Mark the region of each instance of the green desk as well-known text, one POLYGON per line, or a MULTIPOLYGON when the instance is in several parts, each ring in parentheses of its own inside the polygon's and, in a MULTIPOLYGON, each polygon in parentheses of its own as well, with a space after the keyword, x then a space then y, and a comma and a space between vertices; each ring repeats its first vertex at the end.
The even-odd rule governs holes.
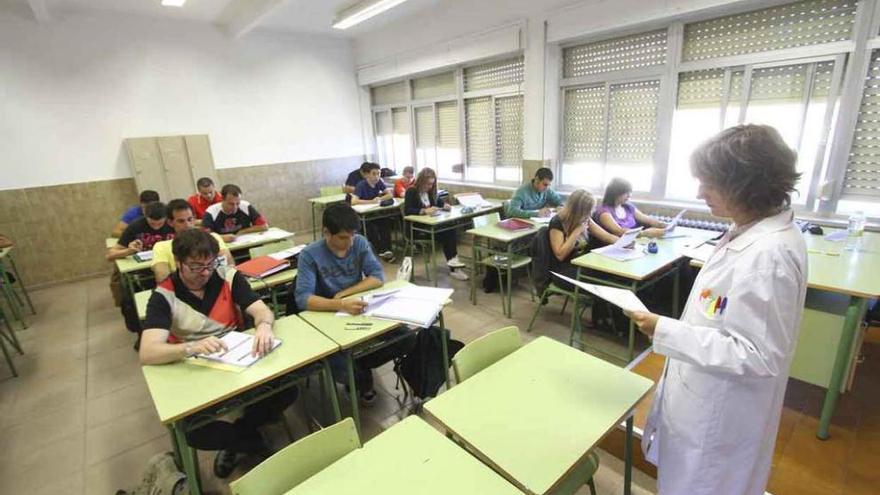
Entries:
MULTIPOLYGON (((395 223, 399 225, 403 210, 403 198, 393 198, 393 204, 386 206, 378 206, 367 209, 362 208, 368 205, 352 205, 360 219, 362 228, 362 234, 367 237, 367 223, 371 221, 387 218, 394 220, 395 223)), ((392 234, 397 230, 393 228, 392 234)), ((402 232, 402 228, 399 230, 402 232)))
MULTIPOLYGON (((470 288, 471 304, 477 304, 476 275, 477 265, 484 256, 490 257, 499 254, 507 256, 509 260, 513 260, 514 255, 528 248, 528 241, 544 226, 536 223, 532 228, 514 231, 499 227, 497 223, 467 230, 467 234, 472 234, 474 238, 473 245, 472 274, 470 288), (505 250, 493 249, 493 245, 502 245, 505 250), (481 246, 481 240, 485 240, 485 246, 481 246)), ((506 305, 505 304, 504 287, 499 287, 502 292, 502 307, 504 313, 508 318, 512 318, 512 307, 511 303, 512 291, 512 270, 508 266, 507 272, 506 305)))
POLYGON ((197 456, 194 450, 186 443, 185 432, 203 425, 235 410, 240 409, 293 386, 302 375, 321 369, 326 388, 336 419, 340 419, 339 408, 329 367, 325 358, 338 350, 336 344, 296 316, 276 320, 274 328, 275 335, 284 342, 273 352, 243 371, 239 372, 226 371, 182 362, 163 365, 142 366, 142 370, 160 420, 169 427, 178 461, 186 473, 191 494, 201 494, 197 456))
MULTIPOLYGON (((868 232, 864 234, 859 251, 844 250, 845 242, 831 242, 818 235, 804 234, 808 252, 808 292, 796 350, 791 365, 790 376, 827 389, 822 408, 817 436, 823 440, 829 438, 829 427, 839 394, 846 390, 849 376, 854 373, 860 342, 857 338, 869 301, 880 296, 880 234, 868 232)), ((703 264, 694 259, 691 264, 699 267, 703 264)), ((838 229, 825 228, 826 234, 838 229)))
MULTIPOLYGON (((400 323, 363 316, 336 316, 335 312, 304 311, 298 315, 338 345, 344 353, 346 361, 352 417, 360 431, 359 410, 357 400, 358 396, 354 376, 354 360, 360 357, 397 342, 400 338, 381 340, 385 334, 400 327, 400 323), (362 330, 345 329, 348 322, 368 322, 373 324, 368 329, 362 330)), ((441 311, 440 318, 440 327, 444 329, 444 337, 442 341, 442 346, 444 369, 449 370, 447 346, 448 333, 445 328, 441 311)), ((364 295, 374 292, 403 287, 411 284, 405 281, 397 280, 385 284, 380 288, 364 292, 364 295)), ((447 374, 447 387, 451 386, 447 374)))
MULTIPOLYGON (((673 289, 671 315, 676 318, 679 314, 680 266, 683 257, 681 252, 688 247, 701 244, 706 240, 718 236, 720 232, 683 227, 676 227, 675 234, 685 236, 666 239, 654 239, 658 245, 658 253, 627 261, 620 261, 593 252, 587 253, 572 260, 572 264, 578 267, 578 279, 604 285, 627 289, 635 292, 646 289, 668 276, 673 276, 673 289)), ((635 334, 635 325, 630 321, 629 326, 627 364, 634 358, 635 334)), ((582 347, 587 345, 583 342, 580 318, 573 318, 571 343, 573 346, 575 333, 581 334, 578 338, 582 347)), ((643 237, 638 239, 636 249, 644 249, 650 239, 643 237)), ((579 297, 574 300, 574 315, 579 313, 579 297)), ((580 292, 576 286, 575 293, 580 292)))
MULTIPOLYGON (((410 248, 410 254, 414 257, 415 242, 415 232, 427 234, 430 240, 430 255, 432 267, 432 271, 435 287, 438 283, 437 272, 437 265, 435 255, 435 234, 442 232, 457 229, 466 225, 471 226, 472 218, 501 210, 502 202, 498 200, 488 200, 494 206, 481 208, 468 213, 462 213, 463 207, 459 205, 455 206, 448 212, 444 212, 437 216, 423 215, 406 215, 403 220, 409 224, 409 236, 407 236, 407 244, 410 248)), ((427 258, 426 260, 426 274, 427 272, 427 258)), ((432 280, 429 274, 428 281, 432 280)))
POLYGON ((27 328, 27 324, 22 313, 25 307, 25 300, 32 314, 36 314, 34 306, 15 263, 13 253, 15 246, 11 246, 0 249, 0 283, 5 297, 14 317, 19 320, 23 329, 27 328), (9 278, 5 276, 5 272, 11 273, 15 278, 14 284, 9 278))
POLYGON ((366 493, 388 495, 513 495, 521 493, 506 481, 416 416, 409 416, 372 439, 362 447, 348 454, 287 492, 287 495, 361 495, 366 493))
POLYGON ((322 210, 332 204, 340 203, 345 201, 346 193, 341 193, 339 194, 317 197, 308 199, 311 206, 312 227, 313 235, 313 241, 317 239, 317 232, 319 231, 316 214, 316 207, 320 206, 322 210))
POLYGON ((546 337, 540 337, 425 404, 425 411, 478 457, 525 493, 544 494, 550 491, 611 431, 626 419, 624 494, 630 494, 632 459, 632 412, 637 403, 650 392, 654 385, 652 381, 546 337))
POLYGON ((118 244, 118 238, 113 237, 109 237, 105 239, 105 246, 106 248, 110 248, 118 244))
POLYGON ((152 260, 142 262, 136 261, 132 255, 127 257, 116 259, 115 262, 116 267, 120 274, 120 278, 123 290, 128 292, 132 298, 137 292, 143 288, 142 281, 153 279, 153 274, 151 270, 152 260))

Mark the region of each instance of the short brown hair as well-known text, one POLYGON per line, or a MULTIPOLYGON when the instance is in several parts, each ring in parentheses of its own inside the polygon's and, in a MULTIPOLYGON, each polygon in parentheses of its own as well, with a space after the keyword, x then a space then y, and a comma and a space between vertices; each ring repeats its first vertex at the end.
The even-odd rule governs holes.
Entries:
POLYGON ((190 229, 176 235, 172 241, 172 252, 175 258, 182 262, 188 259, 195 258, 199 258, 216 257, 219 253, 219 245, 212 235, 200 229, 190 229))
POLYGON ((778 131, 769 125, 741 125, 724 130, 701 145, 691 156, 691 172, 698 179, 711 185, 733 201, 737 207, 747 212, 763 215, 791 204, 791 195, 801 175, 796 169, 797 153, 786 145, 778 131))

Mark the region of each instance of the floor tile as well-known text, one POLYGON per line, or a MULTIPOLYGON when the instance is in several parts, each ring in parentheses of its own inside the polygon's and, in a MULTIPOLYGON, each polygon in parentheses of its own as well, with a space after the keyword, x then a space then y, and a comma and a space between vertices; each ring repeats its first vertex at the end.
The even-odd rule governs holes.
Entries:
POLYGON ((28 450, 7 461, 0 463, 0 492, 9 493, 32 493, 51 485, 55 480, 64 479, 73 473, 81 472, 84 468, 82 455, 85 445, 84 434, 77 433, 37 449, 28 450))
POLYGON ((168 435, 153 438, 133 446, 127 450, 95 464, 86 467, 86 494, 113 494, 119 489, 132 489, 140 482, 148 462, 154 455, 171 451, 171 447, 168 435))
POLYGON ((153 408, 153 403, 145 383, 141 381, 132 384, 124 388, 103 395, 94 399, 88 399, 86 406, 87 427, 91 428, 119 418, 136 411, 146 408, 153 408))
POLYGON ((90 428, 86 431, 86 465, 90 467, 97 463, 119 454, 158 437, 168 438, 167 430, 160 423, 153 407, 146 407, 90 428))

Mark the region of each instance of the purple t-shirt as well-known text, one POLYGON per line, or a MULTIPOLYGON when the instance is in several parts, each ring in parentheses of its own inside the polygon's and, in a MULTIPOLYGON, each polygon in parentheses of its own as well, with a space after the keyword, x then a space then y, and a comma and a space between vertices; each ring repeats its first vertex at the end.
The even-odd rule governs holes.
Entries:
POLYGON ((600 206, 596 211, 595 215, 595 219, 597 222, 602 213, 609 213, 613 219, 614 219, 618 226, 627 230, 638 227, 638 223, 635 217, 635 207, 629 203, 625 203, 622 205, 625 212, 624 217, 618 217, 614 206, 604 205, 600 206))

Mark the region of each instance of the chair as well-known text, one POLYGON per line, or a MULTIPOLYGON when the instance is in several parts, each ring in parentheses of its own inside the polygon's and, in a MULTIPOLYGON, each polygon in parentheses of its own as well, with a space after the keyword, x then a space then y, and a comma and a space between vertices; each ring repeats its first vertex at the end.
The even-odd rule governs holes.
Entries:
POLYGON ((320 188, 320 196, 322 197, 335 195, 344 193, 342 186, 324 186, 320 188))
POLYGON ((573 311, 572 318, 569 345, 573 347, 574 343, 575 332, 580 332, 580 319, 583 312, 589 305, 592 300, 586 292, 572 291, 564 289, 551 282, 544 290, 536 304, 533 315, 527 328, 527 332, 531 332, 535 321, 543 305, 543 301, 553 295, 562 295, 565 299, 560 314, 564 313, 569 300, 574 301, 576 298, 584 302, 579 311, 573 311))
MULTIPOLYGON (((497 274, 502 303, 502 310, 508 317, 512 317, 512 272, 517 269, 526 267, 528 277, 531 281, 531 268, 532 258, 526 255, 509 253, 507 261, 501 261, 497 259, 494 254, 484 257, 478 258, 480 264, 495 268, 497 274), (507 281, 506 288, 502 282, 501 270, 506 272, 507 281)), ((498 212, 493 213, 473 218, 474 228, 483 227, 487 225, 496 224, 500 221, 500 216, 498 212)), ((530 283, 529 285, 529 293, 530 297, 534 302, 534 292, 530 283)), ((475 245, 475 252, 480 248, 475 245)), ((477 252, 473 256, 478 256, 477 252)), ((477 273, 472 275, 476 277, 477 273)))
MULTIPOLYGON (((489 333, 469 343, 454 356, 452 361, 457 383, 461 383, 482 370, 520 348, 522 343, 518 327, 510 326, 489 333)), ((553 495, 574 495, 582 484, 588 484, 592 495, 596 495, 593 477, 599 466, 599 459, 595 452, 590 452, 583 462, 575 466, 572 472, 565 477, 557 488, 550 492, 553 495)))
POLYGON ((14 378, 18 376, 17 371, 14 365, 12 357, 6 345, 7 341, 12 346, 14 350, 23 356, 23 351, 15 333, 15 331, 3 311, 2 307, 0 307, 0 319, 6 328, 7 332, 4 332, 0 327, 0 348, 6 360, 8 366, 14 378))
POLYGON ((288 446, 276 453, 230 484, 233 495, 280 495, 285 493, 356 449, 362 446, 353 420, 349 417, 333 425, 311 434, 288 446))
POLYGON ((423 239, 416 238, 412 233, 412 223, 404 221, 404 229, 410 229, 410 237, 404 233, 405 248, 404 249, 404 255, 406 258, 409 251, 409 257, 414 259, 417 246, 423 255, 422 257, 425 269, 425 277, 430 283, 431 279, 431 272, 430 267, 436 255, 435 251, 435 247, 429 238, 423 239))

